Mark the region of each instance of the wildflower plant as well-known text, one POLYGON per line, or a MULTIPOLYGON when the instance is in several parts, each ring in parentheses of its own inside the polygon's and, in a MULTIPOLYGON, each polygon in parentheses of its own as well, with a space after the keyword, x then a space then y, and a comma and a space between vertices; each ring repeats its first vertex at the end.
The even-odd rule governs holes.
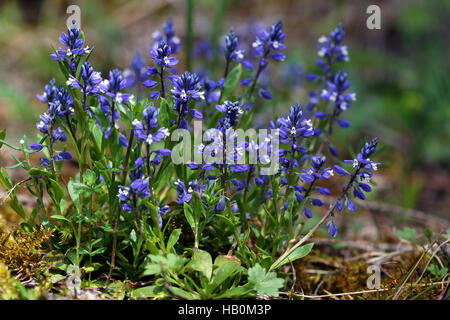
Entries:
MULTIPOLYGON (((109 278, 149 281, 158 290, 146 290, 147 297, 152 297, 149 292, 162 292, 158 297, 191 298, 230 298, 260 295, 278 295, 278 290, 286 285, 282 275, 277 273, 284 265, 308 254, 313 245, 311 237, 322 226, 333 237, 337 237, 339 227, 334 217, 356 209, 358 203, 354 199, 365 200, 366 194, 372 191, 372 176, 381 164, 372 160, 377 150, 377 139, 365 142, 354 159, 342 161, 331 141, 335 121, 342 128, 350 124, 341 117, 355 99, 347 73, 334 67, 349 58, 342 25, 327 36, 319 37, 317 73, 307 75, 316 87, 304 106, 294 101, 288 112, 267 123, 269 134, 262 139, 250 134, 234 143, 241 131, 252 127, 252 118, 261 99, 272 99, 272 93, 260 81, 270 62, 283 63, 286 37, 281 20, 266 29, 260 30, 250 46, 253 51, 244 50, 234 29, 227 34, 222 47, 224 72, 218 75, 176 70, 178 59, 174 56, 182 45, 170 19, 163 27, 163 33, 155 32, 149 51, 151 65, 147 66, 141 53, 133 59, 131 71, 124 72, 115 68, 104 76, 88 61, 91 53, 83 33, 75 24, 60 39, 62 46, 52 56, 67 79, 62 85, 52 79, 37 98, 48 107, 37 123, 37 137, 31 144, 25 136, 19 148, 7 143, 4 131, 0 133, 0 144, 23 152, 23 158, 13 168, 24 168, 29 178, 14 184, 5 169, 1 170, 0 183, 8 191, 11 206, 24 220, 22 226, 31 230, 40 226, 53 230, 50 247, 63 254, 65 263, 83 268, 90 280, 105 274, 109 278), (16 196, 17 188, 26 188, 36 200, 37 205, 31 213, 25 211, 16 196), (78 165, 78 173, 68 181, 60 175, 69 160, 78 165), (174 161, 180 150, 191 160, 181 163, 174 161), (315 217, 317 222, 308 232, 304 230, 305 222, 315 217), (180 132, 186 135, 187 143, 178 148, 180 132), (275 171, 264 171, 262 167, 274 161, 275 171), (195 121, 202 121, 203 129, 194 133, 195 121), (189 155, 198 152, 201 161, 193 161, 189 155), (205 138, 196 144, 196 134, 205 138), (39 153, 39 162, 29 155, 39 153), (250 76, 244 79, 242 66, 250 76), (177 289, 168 291, 168 283, 177 289)), ((141 289, 129 291, 130 297, 140 297, 141 289)))

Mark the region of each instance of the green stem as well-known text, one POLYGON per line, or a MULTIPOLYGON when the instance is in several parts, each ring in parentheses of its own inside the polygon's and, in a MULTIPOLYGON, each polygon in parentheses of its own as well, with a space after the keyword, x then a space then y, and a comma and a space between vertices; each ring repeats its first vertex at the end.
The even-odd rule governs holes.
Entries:
POLYGON ((186 51, 186 66, 187 70, 192 70, 192 58, 193 36, 193 31, 194 9, 194 1, 192 0, 186 0, 186 47, 185 45, 186 51))

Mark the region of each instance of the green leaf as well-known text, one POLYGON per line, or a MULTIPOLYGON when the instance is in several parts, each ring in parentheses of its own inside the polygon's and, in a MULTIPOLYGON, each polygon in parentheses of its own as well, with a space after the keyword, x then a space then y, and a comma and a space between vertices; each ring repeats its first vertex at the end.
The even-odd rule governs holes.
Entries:
POLYGON ((233 277, 234 276, 238 273, 240 269, 240 265, 233 261, 229 261, 231 262, 226 263, 216 270, 215 269, 214 275, 211 282, 207 287, 206 290, 208 294, 212 293, 216 288, 228 279, 233 277))
POLYGON ((194 252, 191 260, 187 265, 186 267, 195 271, 198 271, 202 273, 208 279, 210 279, 212 274, 213 267, 211 255, 206 251, 198 249, 194 249, 194 252))
POLYGON ((231 227, 233 229, 235 226, 233 222, 228 218, 222 215, 218 214, 216 216, 231 227))
POLYGON ((159 223, 160 220, 159 219, 160 217, 157 209, 153 204, 148 201, 146 201, 146 206, 149 207, 150 211, 150 214, 152 218, 154 226, 154 229, 157 233, 160 238, 162 238, 162 235, 159 223))
POLYGON ((276 273, 272 272, 267 273, 265 269, 258 264, 257 263, 254 267, 248 270, 248 279, 249 283, 254 289, 259 296, 265 295, 275 297, 279 296, 278 290, 282 287, 284 283, 283 279, 277 278, 276 273))
POLYGON ((167 297, 167 294, 164 292, 163 287, 159 286, 147 286, 145 287, 139 288, 131 292, 131 296, 134 298, 162 298, 160 299, 167 297))
POLYGON ((28 170, 28 174, 31 176, 43 176, 48 178, 52 178, 53 177, 51 173, 47 172, 47 171, 36 168, 32 168, 28 170))
POLYGON ((65 217, 66 216, 60 215, 52 215, 51 218, 57 220, 65 221, 70 223, 70 220, 65 217))
POLYGON ((69 194, 78 212, 81 212, 81 208, 80 191, 81 191, 79 187, 77 186, 82 185, 82 184, 71 179, 68 184, 67 186, 69 194))
POLYGON ((14 146, 5 141, 6 140, 0 139, 0 148, 3 144, 15 150, 20 151, 23 149, 14 146))
POLYGON ((231 95, 233 91, 240 79, 242 71, 242 65, 238 64, 231 70, 226 79, 223 91, 221 102, 222 102, 228 99, 231 95))
POLYGON ((168 239, 166 247, 168 252, 172 252, 175 253, 175 250, 173 249, 174 245, 178 242, 181 232, 181 229, 176 229, 174 230, 173 230, 168 239))
POLYGON ((97 178, 95 172, 89 169, 87 169, 85 174, 84 177, 85 180, 88 185, 92 185, 96 182, 97 178))
POLYGON ((152 275, 161 274, 162 270, 166 271, 164 272, 170 271, 176 273, 180 271, 184 266, 184 264, 189 260, 183 257, 170 253, 166 257, 161 255, 149 255, 150 262, 147 265, 142 275, 144 276, 148 275, 152 275))
POLYGON ((416 235, 416 230, 408 227, 406 227, 402 230, 397 230, 395 233, 399 238, 407 240, 413 240, 416 235))
POLYGON ((48 178, 49 181, 52 189, 54 193, 56 199, 55 199, 58 204, 59 204, 64 195, 64 192, 61 186, 54 180, 50 178, 48 178))
POLYGON ((274 269, 277 269, 281 267, 287 263, 292 262, 298 259, 305 257, 311 250, 314 244, 310 243, 303 246, 297 248, 290 254, 274 267, 274 269))
POLYGON ((4 129, 0 131, 0 149, 1 148, 3 144, 1 141, 3 141, 5 139, 6 135, 6 129, 4 129))
POLYGON ((22 219, 27 220, 26 214, 23 208, 23 207, 16 197, 16 196, 11 194, 10 197, 11 198, 10 203, 9 203, 11 207, 22 219))
POLYGON ((171 113, 170 106, 166 99, 162 98, 161 97, 160 108, 158 115, 158 123, 167 128, 169 128, 171 123, 170 122, 170 118, 171 113))
POLYGON ((184 208, 184 212, 186 219, 192 230, 195 235, 196 230, 195 226, 195 222, 192 208, 189 203, 185 202, 184 202, 183 206, 184 208))
POLYGON ((433 276, 437 277, 446 275, 448 272, 448 268, 446 267, 439 268, 435 263, 432 263, 428 268, 428 269, 433 276))
POLYGON ((182 297, 187 300, 197 300, 198 298, 197 296, 180 288, 172 286, 170 286, 171 291, 178 296, 182 297))
POLYGON ((218 256, 217 256, 214 262, 214 268, 217 269, 213 272, 216 272, 219 268, 227 263, 232 262, 236 263, 239 267, 241 265, 240 260, 237 258, 233 256, 225 255, 220 255, 218 256))
POLYGON ((224 299, 239 298, 243 298, 249 295, 252 291, 252 287, 248 284, 246 284, 246 285, 226 290, 226 291, 218 296, 215 297, 215 299, 224 299))

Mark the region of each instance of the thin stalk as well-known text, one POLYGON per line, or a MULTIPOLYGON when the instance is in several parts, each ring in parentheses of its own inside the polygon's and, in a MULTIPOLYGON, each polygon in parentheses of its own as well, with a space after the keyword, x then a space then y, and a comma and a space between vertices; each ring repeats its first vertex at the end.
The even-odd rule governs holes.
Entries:
POLYGON ((186 47, 185 45, 186 51, 186 64, 187 70, 192 70, 192 51, 194 35, 193 29, 194 11, 194 1, 192 0, 186 0, 186 47))
POLYGON ((160 74, 161 90, 161 97, 164 98, 165 98, 165 92, 164 79, 164 75, 163 77, 164 70, 162 66, 161 69, 159 76, 160 74))
MULTIPOLYGON (((224 82, 226 82, 227 76, 228 76, 230 63, 229 59, 226 59, 226 63, 224 73, 224 82)), ((220 92, 220 96, 218 102, 221 103, 222 98, 225 86, 222 88, 221 88, 220 92)))
POLYGON ((156 206, 156 203, 153 188, 152 177, 150 163, 150 145, 146 143, 146 150, 147 154, 146 161, 147 169, 147 173, 149 181, 149 188, 153 205, 156 206))

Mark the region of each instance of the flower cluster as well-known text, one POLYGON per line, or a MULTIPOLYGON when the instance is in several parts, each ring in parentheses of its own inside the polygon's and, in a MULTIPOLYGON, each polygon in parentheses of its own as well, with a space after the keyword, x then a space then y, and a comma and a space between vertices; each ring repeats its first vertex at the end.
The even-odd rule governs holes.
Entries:
POLYGON ((152 58, 155 62, 161 69, 165 69, 165 68, 176 65, 178 62, 177 58, 171 57, 172 51, 171 47, 163 40, 161 40, 156 48, 151 49, 150 54, 152 58))
POLYGON ((162 33, 158 31, 153 32, 152 36, 154 40, 153 44, 153 48, 156 48, 163 39, 170 47, 172 54, 174 54, 178 52, 180 45, 180 41, 179 37, 175 36, 175 28, 173 24, 173 22, 171 18, 169 18, 165 23, 163 26, 163 33, 162 33))
MULTIPOLYGON (((295 195, 298 202, 301 203, 309 196, 311 195, 313 191, 317 191, 323 195, 329 195, 331 191, 327 188, 318 186, 314 186, 316 182, 322 179, 330 179, 334 174, 333 170, 329 167, 323 168, 323 167, 326 162, 326 156, 312 156, 310 163, 310 168, 301 170, 304 172, 300 176, 301 180, 309 184, 308 188, 306 189, 300 185, 297 184, 294 188, 295 188, 295 195)), ((315 206, 322 206, 323 202, 317 198, 310 198, 311 204, 315 206)), ((305 206, 303 212, 307 218, 311 218, 312 216, 310 209, 305 206)))
POLYGON ((219 102, 220 94, 221 94, 221 90, 224 86, 225 81, 224 78, 219 79, 217 82, 212 80, 208 77, 204 75, 201 78, 202 88, 203 86, 204 90, 205 103, 209 106, 214 103, 215 103, 219 102))
MULTIPOLYGON (((356 100, 356 93, 344 93, 349 88, 351 83, 347 78, 347 75, 344 71, 340 70, 337 74, 332 77, 332 79, 326 82, 327 88, 322 90, 321 94, 321 98, 327 101, 333 102, 335 107, 334 110, 333 120, 336 120, 341 127, 348 127, 350 123, 346 120, 340 120, 334 119, 338 116, 344 111, 351 108, 351 102, 356 100)), ((314 115, 320 119, 325 119, 328 115, 324 112, 318 112, 314 115)))
MULTIPOLYGON (((371 190, 369 183, 373 175, 372 171, 377 171, 380 164, 381 163, 373 161, 369 158, 377 149, 377 137, 372 140, 365 143, 360 152, 353 160, 344 160, 345 163, 352 164, 354 171, 353 175, 339 165, 334 165, 334 170, 341 176, 351 176, 349 184, 344 188, 348 189, 352 188, 354 197, 364 200, 366 199, 364 192, 370 192, 371 190)), ((356 211, 356 205, 346 196, 344 203, 344 207, 348 208, 351 211, 356 211)), ((342 210, 342 202, 338 200, 337 205, 338 210, 342 210)))
POLYGON ((331 31, 329 37, 322 35, 319 39, 318 50, 318 54, 321 58, 317 60, 317 65, 322 68, 323 72, 326 73, 330 72, 331 66, 334 62, 348 61, 348 47, 342 44, 343 39, 345 34, 342 24, 339 24, 335 30, 331 31))
POLYGON ((201 112, 195 109, 189 109, 188 104, 189 101, 193 100, 197 101, 205 99, 204 92, 205 91, 201 91, 201 83, 199 78, 197 74, 186 71, 180 76, 175 76, 170 79, 173 85, 171 92, 174 100, 174 108, 178 115, 178 119, 177 126, 180 128, 187 128, 187 121, 186 117, 189 113, 193 118, 201 119, 204 117, 201 112))
MULTIPOLYGON (((115 69, 109 72, 109 78, 102 81, 100 85, 100 89, 105 95, 99 96, 100 107, 108 121, 109 125, 104 131, 104 136, 107 140, 109 138, 113 128, 118 130, 119 128, 117 121, 119 118, 119 113, 117 109, 117 104, 126 104, 127 102, 134 103, 132 94, 130 94, 119 92, 126 87, 126 79, 123 78, 121 71, 115 69)), ((123 134, 119 134, 119 141, 123 146, 127 147, 128 143, 126 138, 123 134)))
POLYGON ((143 85, 148 88, 153 88, 157 86, 159 82, 151 79, 156 76, 159 75, 161 90, 153 92, 150 97, 152 99, 157 99, 160 95, 165 99, 165 93, 166 89, 164 81, 165 77, 164 72, 165 69, 170 68, 172 73, 176 73, 176 70, 171 67, 178 63, 178 59, 171 57, 172 51, 171 47, 162 39, 156 47, 149 50, 149 52, 152 58, 159 67, 159 70, 152 66, 148 66, 146 76, 147 74, 148 79, 143 82, 143 85))
MULTIPOLYGON (((67 140, 64 130, 60 126, 56 126, 58 118, 63 119, 69 123, 70 119, 69 118, 70 114, 74 112, 73 107, 73 99, 71 94, 62 86, 56 86, 56 82, 53 78, 45 87, 43 95, 37 95, 38 99, 47 103, 49 107, 47 111, 40 115, 40 121, 36 124, 36 128, 44 135, 45 139, 48 139, 46 146, 36 142, 30 145, 31 149, 39 152, 48 147, 50 154, 50 158, 54 159, 56 162, 71 159, 71 155, 67 152, 64 151, 54 155, 53 144, 58 141, 63 142, 67 140)), ((51 161, 45 158, 40 158, 41 165, 50 166, 51 161)))
POLYGON ((81 30, 77 27, 75 19, 74 21, 73 19, 71 28, 68 29, 67 34, 63 32, 59 40, 62 45, 66 47, 65 50, 60 47, 54 54, 51 54, 52 59, 56 61, 68 63, 73 73, 76 71, 76 62, 78 62, 80 58, 86 56, 91 52, 92 48, 88 47, 89 46, 84 47, 84 40, 81 34, 81 30))
MULTIPOLYGON (((242 85, 247 86, 251 84, 250 95, 252 94, 256 84, 262 72, 268 65, 268 57, 275 61, 283 61, 285 58, 285 54, 281 51, 287 47, 283 44, 286 35, 283 32, 283 26, 280 20, 276 24, 271 26, 269 30, 261 30, 252 45, 254 49, 255 56, 259 58, 257 71, 256 72, 252 79, 244 78, 241 82, 242 85)), ((263 86, 259 89, 259 95, 266 99, 272 99, 272 95, 269 90, 263 86)), ((252 71, 253 67, 252 63, 248 60, 246 60, 242 63, 247 70, 252 71)))
MULTIPOLYGON (((121 202, 121 206, 122 210, 129 212, 136 210, 147 212, 149 214, 149 210, 145 204, 138 205, 138 199, 144 199, 149 198, 151 195, 149 183, 149 178, 143 174, 143 163, 140 161, 136 161, 136 166, 135 170, 131 171, 129 176, 131 181, 129 187, 121 185, 118 186, 119 190, 117 196, 121 202)), ((170 206, 163 204, 158 206, 159 222, 159 226, 162 227, 163 223, 162 216, 170 210, 170 206)))
POLYGON ((242 105, 239 101, 233 102, 227 100, 221 105, 217 105, 216 108, 218 111, 225 114, 225 118, 219 119, 219 123, 217 128, 224 133, 229 129, 237 124, 239 117, 243 114, 242 105))
POLYGON ((97 95, 102 93, 102 89, 100 84, 101 84, 103 80, 100 72, 96 72, 91 65, 90 61, 85 61, 81 67, 81 78, 83 81, 81 82, 72 75, 69 75, 69 78, 66 83, 69 86, 73 88, 81 91, 84 97, 91 95, 97 95))
MULTIPOLYGON (((271 26, 269 30, 261 30, 260 34, 256 38, 252 45, 254 49, 256 57, 261 57, 260 63, 264 68, 267 64, 266 60, 273 51, 279 51, 285 49, 286 47, 283 43, 285 38, 285 34, 283 32, 283 26, 281 21, 278 21, 275 25, 271 26)), ((281 61, 285 59, 285 54, 281 52, 276 52, 270 57, 275 61, 281 61)))
POLYGON ((244 57, 244 50, 238 50, 238 45, 239 43, 237 35, 233 28, 231 29, 229 33, 227 35, 225 39, 224 55, 227 62, 228 63, 232 61, 240 62, 243 61, 244 57))
MULTIPOLYGON (((280 163, 282 168, 288 176, 290 168, 298 168, 298 163, 295 157, 296 153, 306 153, 307 149, 298 143, 299 138, 307 138, 313 135, 314 131, 312 127, 312 123, 311 119, 305 118, 300 104, 296 104, 291 106, 289 114, 287 117, 281 117, 277 119, 276 123, 271 122, 270 126, 272 129, 279 128, 279 134, 280 142, 291 146, 288 150, 280 149, 280 163)), ((287 179, 283 179, 282 183, 287 183, 287 179)))
MULTIPOLYGON (((168 135, 169 137, 169 132, 167 128, 163 127, 158 128, 155 133, 154 131, 158 126, 157 119, 159 111, 160 110, 155 107, 151 105, 144 110, 143 115, 143 120, 139 120, 135 119, 133 122, 134 130, 134 134, 139 141, 144 141, 148 146, 152 145, 152 143, 157 142, 157 143, 163 141, 168 135)), ((167 156, 171 154, 171 151, 167 149, 161 149, 157 150, 152 150, 151 153, 153 153, 157 156, 152 160, 155 165, 159 164, 162 156, 167 156)))
POLYGON ((178 196, 176 200, 177 203, 182 204, 185 202, 190 202, 192 198, 194 192, 195 192, 199 193, 201 189, 204 189, 205 187, 204 185, 200 186, 198 180, 193 180, 188 182, 187 185, 179 179, 175 181, 175 185, 177 186, 177 190, 178 196))

